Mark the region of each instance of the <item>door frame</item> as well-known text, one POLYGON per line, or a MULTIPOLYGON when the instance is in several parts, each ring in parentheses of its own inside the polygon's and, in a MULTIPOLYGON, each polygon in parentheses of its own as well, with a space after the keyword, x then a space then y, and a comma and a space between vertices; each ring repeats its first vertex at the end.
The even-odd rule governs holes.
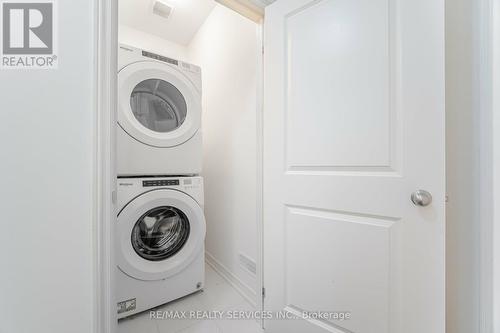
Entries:
POLYGON ((480 196, 479 201, 480 223, 480 300, 480 333, 492 333, 500 331, 500 192, 500 0, 482 0, 480 4, 477 27, 480 43, 479 67, 480 99, 479 121, 480 131, 480 196))
POLYGON ((494 176, 494 189, 493 206, 494 212, 493 225, 494 231, 493 242, 494 246, 493 253, 493 270, 494 292, 493 311, 494 315, 493 322, 493 332, 500 332, 500 0, 495 0, 493 8, 494 18, 494 30, 493 35, 494 49, 493 58, 494 68, 493 75, 494 79, 492 89, 493 95, 492 113, 494 116, 493 134, 494 133, 493 146, 494 166, 493 164, 494 176))
MULTIPOLYGON (((258 41, 261 47, 257 55, 257 65, 258 69, 257 78, 257 90, 256 94, 257 102, 256 118, 257 138, 257 168, 256 172, 257 184, 256 190, 257 196, 256 200, 257 204, 256 210, 257 214, 257 253, 256 264, 257 286, 256 294, 257 298, 256 303, 256 310, 260 311, 264 311, 264 300, 265 296, 264 279, 264 233, 263 229, 264 213, 263 209, 264 205, 263 187, 264 185, 264 134, 263 129, 264 107, 264 28, 264 16, 257 24, 257 35, 258 41)), ((260 326, 264 329, 264 318, 260 322, 260 326)))
POLYGON ((94 33, 95 47, 94 74, 95 80, 94 89, 94 126, 93 199, 93 236, 94 268, 93 277, 94 281, 93 308, 94 316, 93 329, 95 333, 116 333, 117 322, 116 307, 114 292, 114 270, 115 264, 113 235, 116 222, 116 189, 115 136, 117 112, 117 81, 116 77, 118 38, 118 0, 94 0, 94 33))

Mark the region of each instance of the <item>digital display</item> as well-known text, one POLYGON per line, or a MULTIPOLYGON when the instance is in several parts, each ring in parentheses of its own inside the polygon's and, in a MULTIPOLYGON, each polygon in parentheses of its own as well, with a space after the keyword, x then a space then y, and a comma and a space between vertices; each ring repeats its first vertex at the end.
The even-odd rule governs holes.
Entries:
POLYGON ((143 187, 152 187, 171 186, 177 186, 180 184, 178 179, 169 179, 167 180, 151 180, 143 181, 143 187))

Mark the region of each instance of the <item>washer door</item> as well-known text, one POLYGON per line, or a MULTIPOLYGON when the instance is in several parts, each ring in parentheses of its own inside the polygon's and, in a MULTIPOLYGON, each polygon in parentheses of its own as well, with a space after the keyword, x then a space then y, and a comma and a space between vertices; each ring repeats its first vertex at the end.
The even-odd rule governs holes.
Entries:
POLYGON ((195 200, 186 194, 175 190, 161 189, 145 193, 132 200, 118 215, 117 239, 118 245, 117 257, 120 270, 131 277, 142 280, 158 280, 165 279, 178 273, 188 266, 200 253, 203 247, 206 227, 202 209, 195 200))
POLYGON ((191 81, 178 70, 169 65, 148 61, 134 63, 123 68, 118 75, 119 102, 118 123, 130 136, 145 144, 156 147, 171 147, 179 145, 190 139, 200 128, 201 120, 201 98, 191 81))

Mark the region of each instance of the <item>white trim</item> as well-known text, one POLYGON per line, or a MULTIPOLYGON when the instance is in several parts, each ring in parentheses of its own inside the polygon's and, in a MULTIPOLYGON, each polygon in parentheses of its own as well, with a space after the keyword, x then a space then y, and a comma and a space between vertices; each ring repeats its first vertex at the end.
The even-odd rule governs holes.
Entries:
POLYGON ((116 201, 115 181, 116 177, 115 164, 115 158, 116 88, 118 7, 117 0, 95 0, 95 37, 96 43, 95 82, 95 110, 94 119, 95 123, 94 138, 95 149, 94 174, 94 245, 95 292, 94 317, 94 333, 115 333, 117 324, 116 309, 113 290, 114 284, 114 276, 113 235, 116 219, 115 205, 116 201))
POLYGON ((482 0, 479 21, 479 35, 481 43, 480 80, 481 95, 480 100, 480 159, 481 171, 480 188, 481 254, 480 299, 480 333, 500 333, 500 223, 499 219, 500 197, 500 130, 500 6, 500 0, 482 0))
POLYGON ((220 262, 214 256, 207 252, 205 252, 205 259, 207 264, 212 268, 221 276, 242 296, 255 308, 256 306, 255 300, 256 298, 256 293, 247 285, 240 279, 235 275, 220 262))
POLYGON ((492 292, 491 249, 492 245, 491 236, 492 221, 491 206, 491 186, 492 180, 491 145, 492 141, 491 120, 491 73, 490 53, 491 49, 491 0, 482 0, 480 6, 480 18, 479 31, 481 47, 480 52, 480 126, 480 146, 480 194, 479 203, 480 207, 479 211, 480 225, 480 266, 479 297, 480 333, 492 333, 492 292))
POLYGON ((214 0, 224 6, 255 22, 260 22, 263 18, 264 12, 262 4, 256 4, 251 1, 247 0, 214 0))
POLYGON ((493 0, 492 8, 492 33, 491 38, 492 44, 492 84, 491 88, 492 100, 491 111, 493 119, 493 127, 492 132, 493 136, 492 151, 492 157, 493 163, 492 168, 493 172, 492 207, 492 225, 493 233, 492 248, 493 274, 492 278, 493 284, 493 303, 492 310, 493 316, 492 320, 493 328, 493 332, 500 333, 500 0, 493 0))
MULTIPOLYGON (((257 310, 264 311, 264 299, 262 295, 262 291, 264 287, 264 274, 263 270, 264 264, 263 233, 263 153, 264 149, 263 144, 263 123, 264 101, 264 70, 263 61, 264 39, 263 30, 264 32, 264 21, 262 20, 258 25, 257 32, 257 36, 260 46, 257 56, 257 66, 259 69, 257 75, 257 117, 256 121, 257 135, 257 155, 257 186, 256 190, 257 196, 256 200, 257 204, 256 210, 257 222, 257 261, 256 266, 257 286, 255 303, 257 306, 257 310)), ((261 327, 263 328, 264 321, 262 319, 260 323, 261 327)))

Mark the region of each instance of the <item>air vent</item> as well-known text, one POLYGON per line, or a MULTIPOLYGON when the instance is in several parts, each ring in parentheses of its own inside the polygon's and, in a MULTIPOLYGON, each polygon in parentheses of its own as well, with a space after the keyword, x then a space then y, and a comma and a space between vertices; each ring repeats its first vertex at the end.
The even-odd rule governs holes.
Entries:
POLYGON ((170 5, 164 2, 156 0, 154 3, 153 8, 153 13, 166 19, 170 16, 173 10, 173 6, 170 5))

